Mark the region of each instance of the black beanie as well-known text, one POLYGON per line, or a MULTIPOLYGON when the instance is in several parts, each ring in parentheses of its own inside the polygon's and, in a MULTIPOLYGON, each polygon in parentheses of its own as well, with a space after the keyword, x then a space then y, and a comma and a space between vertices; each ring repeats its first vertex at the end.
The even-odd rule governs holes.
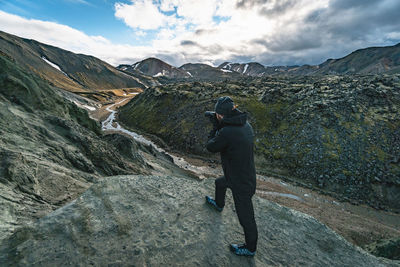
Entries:
POLYGON ((215 112, 222 115, 229 115, 232 111, 234 108, 234 104, 232 99, 228 96, 224 96, 219 98, 215 106, 215 112))

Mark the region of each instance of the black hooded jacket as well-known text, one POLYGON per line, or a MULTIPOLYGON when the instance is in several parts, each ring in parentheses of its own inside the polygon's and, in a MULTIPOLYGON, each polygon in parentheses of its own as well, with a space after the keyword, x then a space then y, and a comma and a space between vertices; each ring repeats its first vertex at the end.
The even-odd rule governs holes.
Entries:
POLYGON ((235 109, 230 115, 225 116, 221 121, 221 128, 209 137, 207 144, 207 149, 211 152, 220 152, 224 175, 233 193, 252 195, 255 193, 256 185, 256 175, 253 152, 254 148, 254 133, 252 127, 247 121, 247 114, 235 109))

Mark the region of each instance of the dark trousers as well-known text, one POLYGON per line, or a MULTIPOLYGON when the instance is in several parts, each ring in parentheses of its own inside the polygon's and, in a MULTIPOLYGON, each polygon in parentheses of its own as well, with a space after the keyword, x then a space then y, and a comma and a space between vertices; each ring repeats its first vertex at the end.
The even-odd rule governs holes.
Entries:
MULTIPOLYGON (((252 195, 240 194, 236 192, 232 191, 236 212, 240 223, 243 228, 245 236, 245 240, 247 248, 251 251, 255 251, 256 250, 258 235, 257 227, 254 216, 254 211, 252 201, 252 195)), ((225 177, 220 177, 215 180, 215 196, 216 204, 220 207, 224 207, 225 203, 225 197, 228 186, 227 182, 225 177)))

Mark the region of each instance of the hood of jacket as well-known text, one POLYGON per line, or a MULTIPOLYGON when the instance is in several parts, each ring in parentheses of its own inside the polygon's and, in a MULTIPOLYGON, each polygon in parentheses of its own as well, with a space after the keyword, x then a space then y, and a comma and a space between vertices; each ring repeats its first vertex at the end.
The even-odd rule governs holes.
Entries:
POLYGON ((245 124, 247 120, 247 113, 239 111, 238 109, 235 109, 232 113, 223 117, 222 121, 221 121, 224 126, 227 125, 235 125, 240 126, 245 124))

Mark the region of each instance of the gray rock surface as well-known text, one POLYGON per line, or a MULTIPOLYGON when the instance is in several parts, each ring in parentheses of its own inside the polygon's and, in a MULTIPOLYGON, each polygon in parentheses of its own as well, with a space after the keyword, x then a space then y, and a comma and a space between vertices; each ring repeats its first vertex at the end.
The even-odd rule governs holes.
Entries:
POLYGON ((59 89, 50 86, 38 76, 24 69, 15 62, 4 56, 0 56, 0 192, 0 240, 10 234, 14 229, 28 221, 37 219, 76 198, 81 194, 99 177, 123 174, 150 174, 139 152, 140 148, 128 137, 112 135, 107 137, 102 135, 100 125, 89 117, 87 111, 80 108, 62 97, 59 89), (123 153, 119 152, 122 142, 125 149, 123 153))
POLYGON ((278 205, 258 197, 253 198, 259 231, 259 244, 256 258, 244 258, 233 255, 228 248, 228 243, 243 241, 242 230, 233 209, 231 196, 228 192, 227 206, 221 214, 205 206, 204 195, 213 193, 213 179, 201 181, 170 176, 115 176, 101 180, 94 185, 79 198, 43 218, 36 223, 21 228, 0 245, 0 266, 86 266, 90 265, 99 266, 399 266, 394 262, 380 260, 353 246, 324 225, 309 216, 278 205))

